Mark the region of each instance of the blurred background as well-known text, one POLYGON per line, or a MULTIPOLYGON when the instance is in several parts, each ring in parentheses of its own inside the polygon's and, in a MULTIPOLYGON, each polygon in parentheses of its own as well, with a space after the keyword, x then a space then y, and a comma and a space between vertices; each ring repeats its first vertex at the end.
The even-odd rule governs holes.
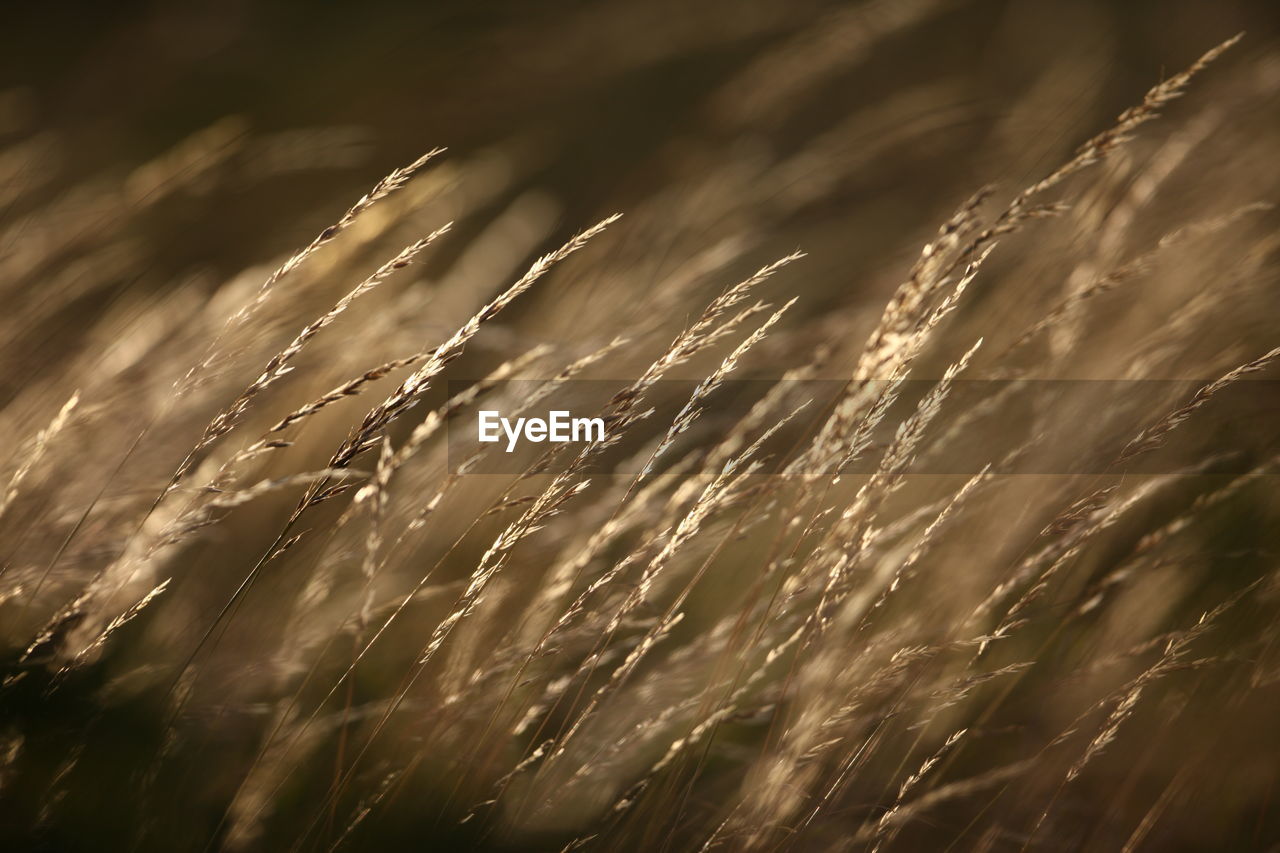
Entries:
MULTIPOLYGON (((449 146, 455 159, 492 158, 500 172, 476 220, 535 192, 542 226, 561 236, 615 210, 633 212, 644 200, 702 183, 716 169, 736 203, 706 199, 717 215, 751 217, 763 252, 801 245, 812 254, 807 276, 828 300, 858 299, 861 286, 840 273, 875 253, 906 252, 962 198, 989 180, 1015 186, 1058 161, 1161 78, 1239 30, 1249 34, 1230 62, 1269 55, 1280 27, 1274 4, 1265 0, 1094 2, 1083 0, 833 2, 754 0, 561 2, 226 2, 8 3, 0 15, 0 132, 38 152, 38 158, 3 176, 7 194, 28 190, 3 208, 8 218, 86 181, 122 177, 196 133, 211 133, 208 173, 130 224, 147 257, 136 286, 160 287, 200 267, 232 272, 302 244, 375 179, 433 146, 449 146), (781 169, 766 188, 751 189, 759 174, 781 169)), ((728 227, 683 206, 700 204, 692 191, 665 212, 674 233, 684 217, 706 231, 728 227)), ((1274 121, 1274 99, 1232 121, 1274 121)), ((1258 84, 1273 91, 1278 73, 1273 59, 1258 84)), ((1273 182, 1274 167, 1259 161, 1254 176, 1273 182)), ((92 228, 119 228, 119 217, 108 214, 92 228)))

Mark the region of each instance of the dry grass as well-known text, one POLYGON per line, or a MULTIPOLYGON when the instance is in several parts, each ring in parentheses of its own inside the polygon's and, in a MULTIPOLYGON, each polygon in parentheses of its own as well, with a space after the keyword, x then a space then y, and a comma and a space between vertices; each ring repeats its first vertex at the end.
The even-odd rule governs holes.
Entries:
MULTIPOLYGON (((784 251, 762 266, 762 217, 809 206, 860 164, 831 136, 768 165, 731 160, 571 237, 502 280, 507 266, 547 243, 542 202, 528 197, 495 217, 484 188, 503 178, 489 161, 433 152, 390 174, 296 254, 219 282, 122 293, 91 317, 76 308, 137 259, 131 242, 75 228, 126 196, 134 216, 246 144, 233 128, 215 129, 115 186, 91 185, 73 202, 32 202, 22 227, 67 223, 37 240, 13 232, 3 266, 12 390, 0 412, 0 434, 14 451, 0 481, 0 628, 8 653, 0 689, 0 840, 29 849, 264 850, 367 849, 833 850, 1262 848, 1280 841, 1274 798, 1280 631, 1274 409, 1255 405, 1275 387, 1277 279, 1275 221, 1258 177, 1277 135, 1232 127, 1231 109, 1266 102, 1266 59, 1232 64, 1231 40, 1153 87, 1138 105, 1029 183, 939 199, 955 208, 912 263, 889 253, 841 274, 858 295, 805 310, 808 256, 784 251), (580 381, 607 382, 605 442, 552 448, 510 475, 472 474, 446 442, 451 426, 470 432, 479 405, 525 413, 580 381), (83 342, 38 367, 23 355, 19 328, 75 319, 83 342), (1221 73, 1220 92, 1170 123, 1150 124, 1182 94, 1221 73), (738 377, 775 379, 740 412, 723 398, 738 377), (1000 389, 979 404, 964 395, 969 383, 1000 389), (1064 446, 1080 470, 1056 471, 1064 446)), ((823 49, 822 32, 850 26, 872 40, 915 25, 930 3, 827 22, 755 64, 714 101, 721 121, 744 124, 857 57, 823 49)))

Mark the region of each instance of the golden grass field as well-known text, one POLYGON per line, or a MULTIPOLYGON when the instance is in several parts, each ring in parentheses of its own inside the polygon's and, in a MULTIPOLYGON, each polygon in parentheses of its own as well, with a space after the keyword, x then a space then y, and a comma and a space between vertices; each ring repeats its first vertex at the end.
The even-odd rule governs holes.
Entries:
POLYGON ((0 849, 13 851, 654 850, 1280 850, 1280 407, 1280 216, 1280 45, 1266 4, 1140 4, 887 2, 557 3, 314 9, 310 17, 241 4, 67 19, 37 8, 12 21, 0 101, 0 611, 0 849), (481 410, 543 414, 559 393, 579 393, 609 428, 604 441, 542 446, 509 459, 498 444, 458 451, 481 410))

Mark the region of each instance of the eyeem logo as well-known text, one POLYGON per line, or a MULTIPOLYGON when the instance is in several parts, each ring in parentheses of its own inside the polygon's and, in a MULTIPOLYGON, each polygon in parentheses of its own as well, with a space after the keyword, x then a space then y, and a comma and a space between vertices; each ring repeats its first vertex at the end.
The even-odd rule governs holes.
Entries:
POLYGON ((550 411, 547 418, 518 418, 513 422, 493 410, 481 410, 478 414, 478 441, 485 443, 499 442, 501 431, 507 438, 506 452, 511 453, 522 436, 525 440, 536 443, 546 441, 561 443, 593 441, 603 441, 605 434, 604 420, 600 418, 572 418, 570 412, 563 410, 550 411))

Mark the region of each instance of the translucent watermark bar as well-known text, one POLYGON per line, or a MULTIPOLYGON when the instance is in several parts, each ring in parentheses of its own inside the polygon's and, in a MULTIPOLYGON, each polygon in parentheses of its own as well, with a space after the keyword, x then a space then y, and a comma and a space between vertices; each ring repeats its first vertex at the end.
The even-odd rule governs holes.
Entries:
MULTIPOLYGON (((658 472, 692 454, 708 454, 732 432, 748 446, 781 420, 787 420, 754 454, 762 473, 799 475, 829 471, 832 434, 826 426, 835 412, 844 410, 845 436, 863 429, 861 448, 841 469, 847 474, 871 474, 879 470, 901 427, 917 417, 922 401, 940 391, 939 380, 873 381, 732 379, 704 395, 698 380, 665 380, 652 384, 633 405, 619 404, 618 397, 632 382, 621 380, 512 380, 499 383, 472 405, 457 412, 448 423, 448 467, 454 473, 515 475, 540 465, 554 471, 579 453, 587 470, 604 474, 635 475, 648 468, 658 472), (872 426, 867 415, 880 405, 885 415, 872 426)), ((998 474, 1068 475, 1181 472, 1192 466, 1217 474, 1242 473, 1280 452, 1280 381, 1247 379, 1224 388, 1165 434, 1160 424, 1194 397, 1207 380, 958 380, 954 381, 900 471, 905 475, 971 475, 986 469, 998 474), (1155 430, 1157 440, 1144 442, 1139 438, 1155 430)), ((471 384, 457 379, 447 384, 451 397, 471 384)))

